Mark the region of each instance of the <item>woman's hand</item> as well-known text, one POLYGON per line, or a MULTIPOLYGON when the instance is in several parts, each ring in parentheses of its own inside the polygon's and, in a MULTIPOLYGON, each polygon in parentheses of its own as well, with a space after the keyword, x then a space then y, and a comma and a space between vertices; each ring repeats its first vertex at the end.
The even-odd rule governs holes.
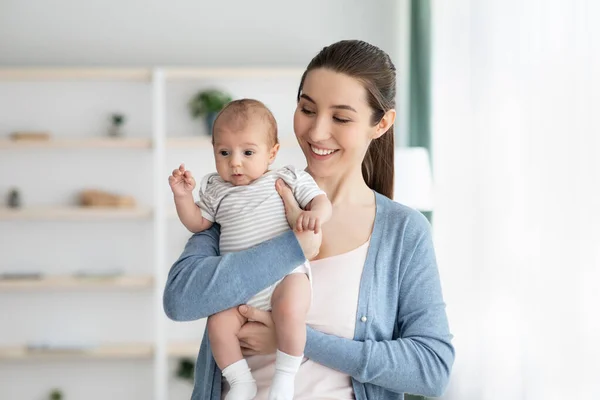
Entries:
POLYGON ((274 324, 272 319, 271 312, 263 311, 247 305, 242 305, 237 308, 241 314, 249 320, 241 328, 238 334, 240 344, 243 356, 274 354, 277 349, 277 342, 274 324))
POLYGON ((296 200, 291 190, 282 179, 278 179, 276 183, 276 189, 283 201, 286 215, 289 226, 293 229, 297 239, 304 253, 305 257, 309 260, 313 259, 318 255, 321 244, 321 235, 317 234, 313 231, 306 231, 298 232, 295 228, 298 218, 303 211, 296 200))

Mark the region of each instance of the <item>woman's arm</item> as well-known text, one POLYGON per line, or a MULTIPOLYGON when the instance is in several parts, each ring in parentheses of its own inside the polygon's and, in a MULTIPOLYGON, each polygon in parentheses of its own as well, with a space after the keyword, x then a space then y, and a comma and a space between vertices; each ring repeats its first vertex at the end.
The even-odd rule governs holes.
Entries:
POLYGON ((219 226, 215 223, 210 229, 193 235, 188 241, 184 250, 169 272, 163 297, 163 304, 166 315, 173 320, 182 321, 196 320, 244 303, 261 290, 276 282, 306 260, 302 249, 310 246, 312 232, 295 235, 291 230, 282 234, 275 238, 249 249, 220 256, 219 251, 219 226))
POLYGON ((438 271, 430 235, 428 231, 422 234, 407 263, 400 287, 399 309, 397 319, 399 339, 379 341, 372 340, 356 341, 322 333, 308 327, 305 356, 323 365, 348 374, 361 382, 370 383, 395 392, 417 393, 427 396, 441 396, 447 384, 454 359, 454 349, 451 343, 452 336, 449 331, 438 271))

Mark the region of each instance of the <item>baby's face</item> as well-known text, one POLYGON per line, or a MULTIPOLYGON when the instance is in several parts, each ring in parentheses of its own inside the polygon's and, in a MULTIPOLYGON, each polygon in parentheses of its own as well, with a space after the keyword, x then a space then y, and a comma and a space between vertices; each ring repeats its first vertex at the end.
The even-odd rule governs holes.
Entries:
POLYGON ((268 169, 269 165, 274 161, 279 145, 271 146, 265 125, 261 120, 254 121, 250 120, 243 129, 233 131, 224 126, 215 134, 214 152, 216 167, 218 173, 222 179, 236 186, 247 185, 264 174, 268 169))

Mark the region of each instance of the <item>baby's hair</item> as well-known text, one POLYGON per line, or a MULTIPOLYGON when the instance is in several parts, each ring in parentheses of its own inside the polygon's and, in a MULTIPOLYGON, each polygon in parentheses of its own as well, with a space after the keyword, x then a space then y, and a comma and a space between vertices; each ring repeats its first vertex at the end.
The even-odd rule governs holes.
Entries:
POLYGON ((245 98, 229 102, 218 114, 214 122, 212 136, 212 143, 214 146, 215 140, 215 136, 221 127, 225 126, 229 129, 236 131, 242 130, 248 122, 250 118, 256 116, 262 119, 267 126, 270 146, 278 144, 278 137, 277 124, 273 115, 266 105, 258 100, 245 98))

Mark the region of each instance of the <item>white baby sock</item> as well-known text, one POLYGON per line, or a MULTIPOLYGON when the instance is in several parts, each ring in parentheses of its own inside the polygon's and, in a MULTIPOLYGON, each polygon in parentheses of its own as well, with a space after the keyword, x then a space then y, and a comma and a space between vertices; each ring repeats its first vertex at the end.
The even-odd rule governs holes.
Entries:
POLYGON ((303 356, 292 356, 278 350, 276 355, 275 372, 269 395, 268 400, 293 400, 294 392, 294 382, 296 374, 302 362, 303 356))
POLYGON ((226 379, 230 386, 230 390, 224 400, 251 400, 256 396, 257 390, 256 382, 252 376, 251 372, 245 359, 243 359, 230 365, 221 372, 226 379))

